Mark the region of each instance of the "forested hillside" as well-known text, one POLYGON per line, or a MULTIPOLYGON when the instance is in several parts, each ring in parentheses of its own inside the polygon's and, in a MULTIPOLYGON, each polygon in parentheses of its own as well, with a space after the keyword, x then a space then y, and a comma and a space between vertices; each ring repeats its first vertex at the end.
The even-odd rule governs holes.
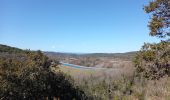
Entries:
POLYGON ((97 57, 95 58, 99 57, 97 58, 102 57, 116 58, 125 59, 133 59, 133 58, 137 53, 137 51, 132 52, 120 53, 93 53, 81 54, 71 53, 67 53, 53 52, 45 52, 43 53, 52 58, 62 57, 60 58, 69 57, 75 58, 82 57, 97 57))

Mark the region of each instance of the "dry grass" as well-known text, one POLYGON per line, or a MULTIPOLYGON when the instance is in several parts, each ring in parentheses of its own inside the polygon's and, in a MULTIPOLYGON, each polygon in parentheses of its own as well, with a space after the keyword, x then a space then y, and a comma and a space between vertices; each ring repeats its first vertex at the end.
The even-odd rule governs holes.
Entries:
POLYGON ((86 69, 81 70, 83 69, 74 68, 66 66, 59 66, 59 69, 64 72, 72 76, 72 77, 76 79, 79 78, 90 77, 90 76, 95 74, 99 71, 86 69))
POLYGON ((134 68, 132 67, 126 67, 116 68, 100 69, 86 69, 74 68, 66 66, 63 66, 62 65, 58 66, 55 70, 60 70, 70 75, 75 79, 79 79, 88 78, 92 76, 100 79, 107 78, 110 80, 111 78, 111 80, 115 80, 121 78, 123 76, 131 76, 133 74, 134 70, 134 68))
POLYGON ((136 83, 135 84, 133 87, 134 92, 133 96, 136 98, 138 98, 138 100, 170 100, 170 77, 165 77, 163 78, 162 78, 158 80, 140 80, 140 82, 136 83))
MULTIPOLYGON (((60 70, 70 75, 75 79, 77 83, 82 83, 83 80, 89 80, 87 85, 91 85, 95 86, 95 83, 103 82, 101 81, 104 80, 112 83, 108 83, 110 84, 114 83, 115 84, 122 89, 129 87, 126 85, 128 81, 128 77, 129 79, 133 77, 134 68, 132 67, 127 67, 127 66, 119 68, 109 69, 96 70, 84 69, 73 68, 66 66, 59 66, 53 70, 57 71, 60 70), (125 81, 121 80, 122 76, 126 76, 125 81)), ((134 83, 133 84, 129 89, 133 91, 132 94, 128 95, 124 95, 122 94, 122 90, 118 90, 113 92, 115 96, 113 100, 120 100, 120 98, 124 100, 170 100, 170 77, 165 77, 158 80, 153 80, 139 79, 135 79, 134 83)), ((100 92, 100 88, 98 86, 99 90, 100 92)))
POLYGON ((146 87, 146 98, 148 98, 148 100, 170 100, 170 78, 168 77, 163 77, 165 78, 161 78, 160 80, 153 81, 149 81, 146 87))

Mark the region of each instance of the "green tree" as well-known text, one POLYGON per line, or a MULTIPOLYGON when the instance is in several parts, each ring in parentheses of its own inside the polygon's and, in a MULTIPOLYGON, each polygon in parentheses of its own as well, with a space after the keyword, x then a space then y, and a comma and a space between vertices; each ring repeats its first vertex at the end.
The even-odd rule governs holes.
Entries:
POLYGON ((150 20, 148 27, 149 25, 150 31, 150 35, 153 36, 164 37, 170 36, 170 0, 155 0, 151 1, 148 5, 144 7, 145 12, 151 14, 151 22, 150 20))
POLYGON ((150 29, 150 35, 158 37, 165 40, 161 40, 160 43, 154 44, 149 43, 145 43, 144 45, 136 57, 134 63, 135 61, 135 66, 138 73, 143 76, 150 79, 158 79, 166 75, 170 76, 170 38, 169 40, 170 32, 170 0, 152 0, 148 5, 144 7, 145 12, 151 14, 151 19, 148 26, 150 29))
POLYGON ((27 51, 21 50, 18 52, 14 52, 19 50, 15 48, 11 48, 7 46, 2 46, 1 48, 5 51, 0 51, 0 100, 44 100, 48 99, 49 100, 53 100, 54 98, 58 98, 61 100, 69 100, 67 99, 73 100, 71 99, 80 100, 87 100, 87 97, 83 91, 78 87, 74 84, 74 80, 69 76, 60 71, 58 72, 54 72, 50 69, 58 64, 57 60, 56 62, 51 60, 47 57, 40 51, 35 52, 31 51, 27 51))

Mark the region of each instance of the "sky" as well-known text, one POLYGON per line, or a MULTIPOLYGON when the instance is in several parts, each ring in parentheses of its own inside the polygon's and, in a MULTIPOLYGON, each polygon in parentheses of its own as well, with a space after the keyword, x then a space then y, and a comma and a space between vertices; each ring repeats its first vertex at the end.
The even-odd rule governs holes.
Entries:
POLYGON ((150 0, 0 0, 0 44, 3 44, 24 49, 38 50, 47 51, 62 52, 83 53, 119 53, 123 52, 136 51, 140 49, 144 42, 156 42, 159 40, 156 38, 148 36, 149 30, 147 26, 149 19, 149 15, 145 14, 143 10, 143 6, 147 4, 150 0))

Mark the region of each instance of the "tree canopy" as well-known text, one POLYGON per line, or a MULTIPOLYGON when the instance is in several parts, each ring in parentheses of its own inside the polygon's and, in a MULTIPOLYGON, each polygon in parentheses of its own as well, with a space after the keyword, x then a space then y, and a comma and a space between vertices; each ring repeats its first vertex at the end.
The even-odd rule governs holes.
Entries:
POLYGON ((152 0, 148 5, 144 7, 145 12, 151 14, 151 19, 148 26, 150 29, 150 35, 152 36, 156 36, 166 40, 161 40, 160 43, 155 43, 153 44, 149 43, 145 43, 144 45, 136 57, 134 63, 135 61, 135 66, 138 72, 143 76, 150 79, 158 79, 166 75, 170 76, 170 38, 169 40, 170 32, 170 0, 152 0))
POLYGON ((146 12, 147 13, 151 14, 151 19, 148 26, 149 26, 150 30, 150 35, 153 36, 157 36, 161 38, 169 37, 170 35, 170 0, 154 0, 152 1, 148 4, 148 5, 144 7, 144 9, 146 12))

